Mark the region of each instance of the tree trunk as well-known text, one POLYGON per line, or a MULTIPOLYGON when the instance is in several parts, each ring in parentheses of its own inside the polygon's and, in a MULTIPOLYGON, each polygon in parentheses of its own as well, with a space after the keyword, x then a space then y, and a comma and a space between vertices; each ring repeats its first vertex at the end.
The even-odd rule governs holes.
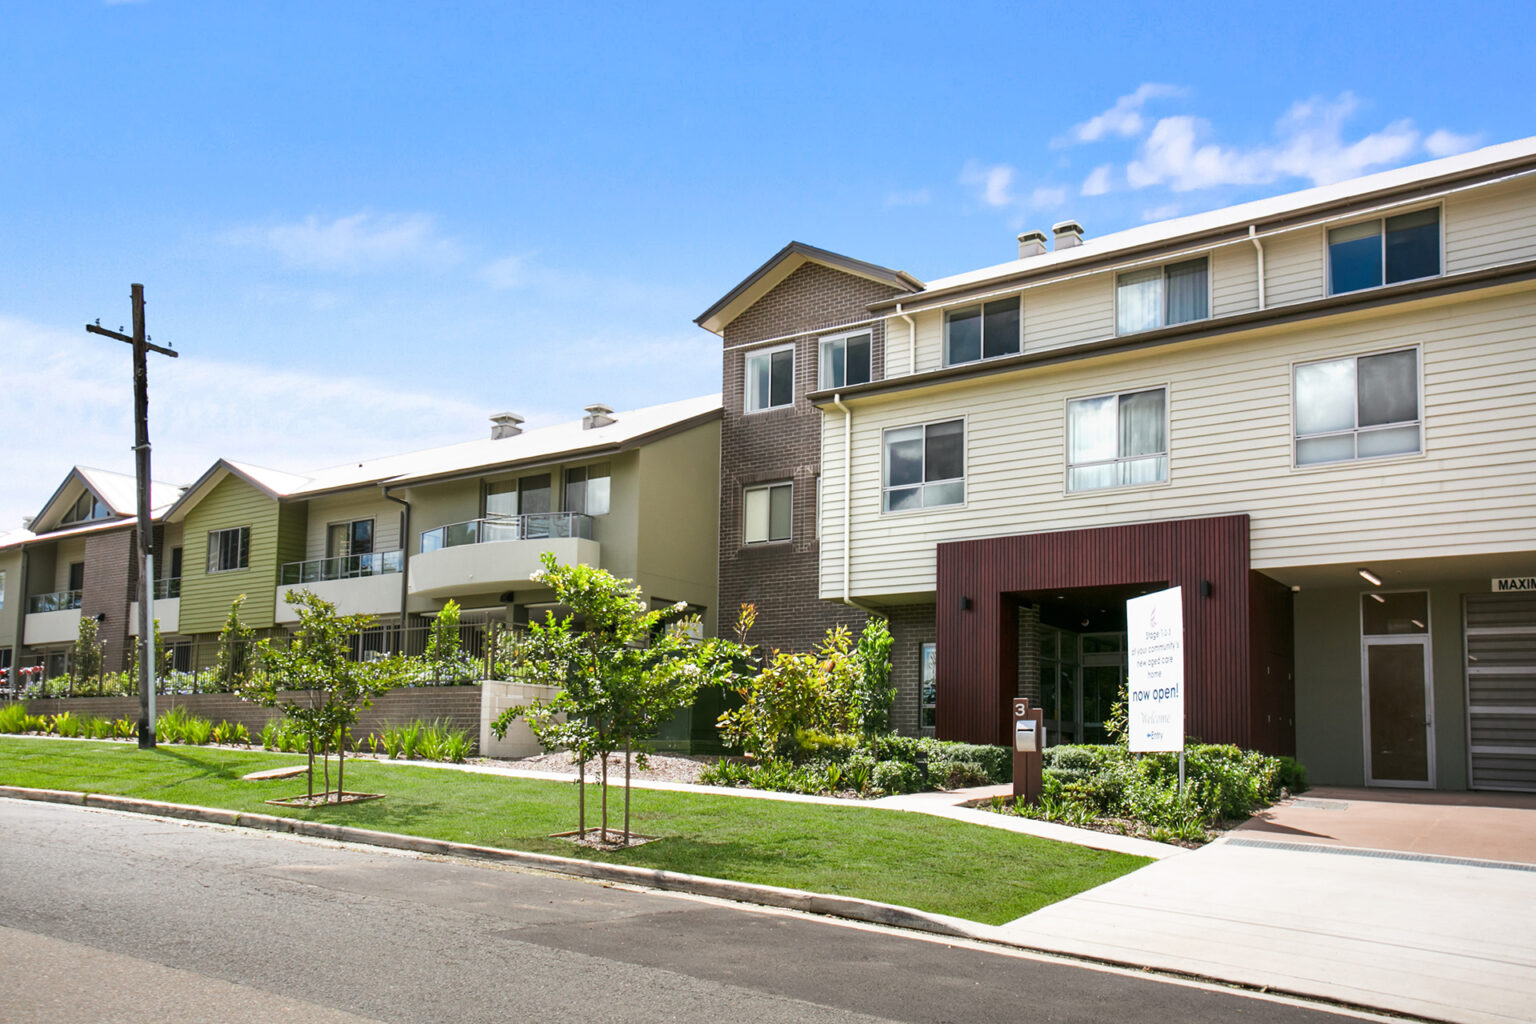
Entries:
POLYGON ((578 778, 579 804, 579 838, 584 841, 586 833, 585 820, 585 766, 586 762, 584 759, 578 762, 579 771, 578 778))
POLYGON ((625 749, 625 785, 624 808, 624 842, 626 847, 630 845, 631 839, 630 797, 631 793, 631 744, 626 738, 625 749))
POLYGON ((346 730, 344 727, 340 735, 338 749, 338 803, 344 796, 344 767, 346 740, 346 730))
POLYGON ((314 750, 314 739, 312 733, 308 738, 308 766, 307 773, 308 801, 313 802, 313 772, 314 750))
POLYGON ((329 778, 329 737, 327 737, 321 748, 321 752, 323 765, 325 787, 324 796, 325 802, 329 802, 330 791, 329 778))

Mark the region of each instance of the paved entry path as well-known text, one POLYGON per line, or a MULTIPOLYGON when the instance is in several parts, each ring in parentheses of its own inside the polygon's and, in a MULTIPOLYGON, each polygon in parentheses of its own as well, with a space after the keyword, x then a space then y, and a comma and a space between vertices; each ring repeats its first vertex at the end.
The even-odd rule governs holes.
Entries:
POLYGON ((1009 938, 1036 947, 1174 970, 1442 1020, 1508 1024, 1536 1019, 1536 801, 1465 794, 1424 794, 1420 800, 1372 791, 1315 790, 1197 852, 1167 859, 1003 926, 1009 938))

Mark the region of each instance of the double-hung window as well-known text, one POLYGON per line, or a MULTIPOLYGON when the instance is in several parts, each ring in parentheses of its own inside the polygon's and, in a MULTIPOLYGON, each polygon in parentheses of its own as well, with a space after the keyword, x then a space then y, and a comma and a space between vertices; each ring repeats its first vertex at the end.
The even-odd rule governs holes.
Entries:
POLYGON ((954 365, 1019 353, 1021 349, 1021 299, 1015 296, 953 311, 947 315, 945 327, 945 365, 954 365))
POLYGON ((1413 453, 1421 451, 1420 382, 1418 349, 1405 349, 1384 353, 1299 364, 1294 369, 1295 460, 1298 466, 1413 453))
POLYGON ((871 380, 871 334, 866 331, 820 339, 820 387, 824 389, 845 387, 866 383, 871 380))
POLYGON ((610 510, 610 467, 608 463, 566 469, 563 511, 593 515, 606 515, 610 510))
POLYGON ((884 466, 883 511, 890 512, 959 504, 965 502, 965 423, 961 418, 937 423, 887 429, 883 434, 884 466))
POLYGON ((208 534, 208 550, 207 573, 224 572, 247 568, 249 563, 250 527, 244 526, 213 531, 208 534))
POLYGON ((744 411, 750 413, 791 406, 794 401, 794 344, 749 352, 745 358, 745 378, 744 411))
POLYGON ((1437 207, 1391 217, 1380 218, 1330 230, 1328 234, 1330 295, 1439 275, 1441 271, 1440 213, 1437 207))
POLYGON ((744 509, 743 528, 743 541, 746 545, 790 541, 791 535, 792 483, 781 483, 745 488, 743 494, 744 509))
POLYGON ((1117 277, 1116 298, 1117 334, 1128 334, 1207 318, 1210 314, 1208 260, 1201 258, 1153 268, 1122 273, 1117 277))
POLYGON ((1067 488, 1069 492, 1165 482, 1168 478, 1167 395, 1165 387, 1068 401, 1068 455, 1067 488))

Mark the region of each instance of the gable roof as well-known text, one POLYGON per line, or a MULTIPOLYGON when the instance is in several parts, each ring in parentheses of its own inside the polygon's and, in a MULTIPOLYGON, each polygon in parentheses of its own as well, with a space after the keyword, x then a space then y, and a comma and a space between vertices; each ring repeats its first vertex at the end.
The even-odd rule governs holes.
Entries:
MULTIPOLYGON (((77 483, 86 491, 91 493, 105 505, 115 518, 133 517, 137 515, 137 485, 135 476, 79 465, 73 467, 34 518, 29 532, 40 533, 52 531, 36 528, 50 526, 55 518, 61 518, 68 506, 77 500, 77 493, 71 485, 77 483)), ((176 500, 178 489, 176 485, 152 480, 150 494, 152 518, 157 518, 176 500)))
POLYGON ((696 324, 719 335, 728 324, 805 263, 811 262, 887 285, 900 291, 911 292, 923 290, 925 284, 909 274, 794 241, 792 241, 695 319, 696 324))
POLYGON ((304 474, 292 474, 225 459, 217 460, 165 513, 167 521, 176 522, 226 477, 236 476, 274 499, 301 498, 367 486, 404 486, 462 474, 471 474, 560 458, 575 458, 638 446, 656 438, 720 417, 722 406, 720 394, 614 413, 612 424, 587 430, 579 419, 499 439, 488 438, 324 468, 304 474))

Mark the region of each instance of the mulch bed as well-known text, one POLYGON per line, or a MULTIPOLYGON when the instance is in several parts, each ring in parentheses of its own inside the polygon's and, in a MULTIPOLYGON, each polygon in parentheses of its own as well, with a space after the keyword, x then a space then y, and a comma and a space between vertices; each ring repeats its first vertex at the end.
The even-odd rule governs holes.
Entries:
POLYGON ((317 795, 312 798, 306 795, 284 798, 267 800, 266 803, 280 806, 306 808, 321 806, 363 802, 382 798, 383 794, 368 794, 348 791, 340 794, 333 793, 317 795))

